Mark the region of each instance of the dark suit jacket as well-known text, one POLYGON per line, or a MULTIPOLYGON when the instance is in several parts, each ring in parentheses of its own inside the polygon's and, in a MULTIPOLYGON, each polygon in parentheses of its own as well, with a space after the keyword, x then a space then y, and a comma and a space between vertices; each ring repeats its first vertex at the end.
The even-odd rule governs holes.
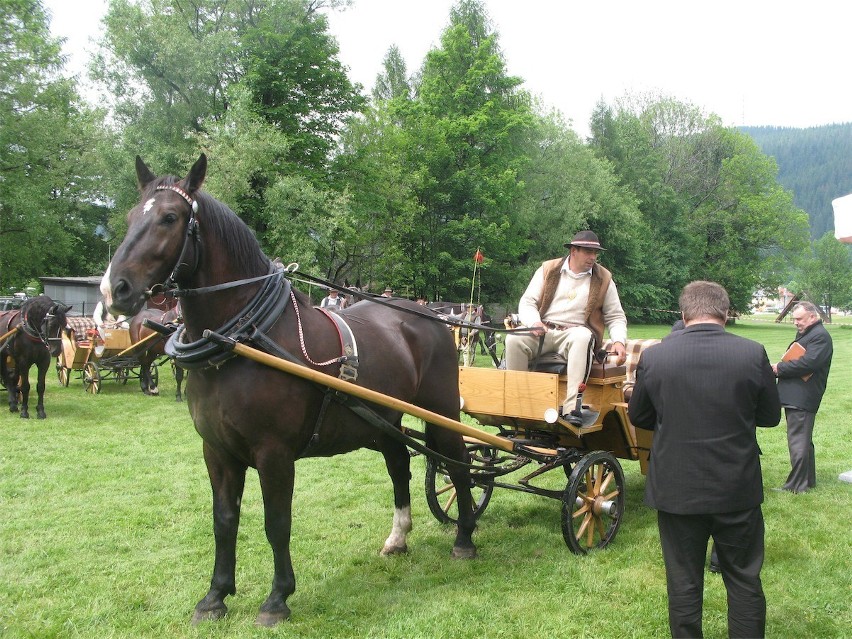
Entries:
POLYGON ((629 416, 634 426, 655 431, 646 482, 645 503, 653 508, 675 514, 705 514, 741 511, 758 506, 764 499, 755 426, 777 426, 781 416, 781 408, 773 373, 764 347, 758 343, 726 332, 722 326, 707 323, 691 325, 675 336, 645 350, 637 366, 636 382, 629 404, 629 416))
POLYGON ((794 340, 804 347, 807 352, 800 359, 788 362, 779 362, 777 366, 778 376, 778 390, 783 405, 795 407, 814 414, 818 411, 826 386, 833 354, 833 344, 831 336, 820 321, 809 327, 794 340), (802 381, 801 376, 812 374, 808 381, 802 381))

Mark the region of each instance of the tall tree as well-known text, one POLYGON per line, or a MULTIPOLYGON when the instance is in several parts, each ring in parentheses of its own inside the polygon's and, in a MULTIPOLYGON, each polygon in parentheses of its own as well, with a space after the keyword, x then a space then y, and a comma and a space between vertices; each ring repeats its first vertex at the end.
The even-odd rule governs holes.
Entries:
POLYGON ((613 108, 600 104, 593 117, 593 148, 612 162, 621 179, 636 192, 649 234, 636 240, 645 243, 644 253, 655 258, 647 263, 648 306, 667 301, 673 309, 679 290, 691 279, 712 279, 727 287, 734 310, 747 311, 755 289, 780 284, 778 271, 763 268, 765 257, 798 251, 806 239, 806 215, 792 204, 792 196, 777 183, 777 168, 772 160, 763 155, 748 136, 722 126, 715 116, 706 116, 696 107, 663 97, 630 95, 613 108))
POLYGON ((850 248, 837 240, 831 231, 814 241, 800 264, 797 280, 799 290, 807 292, 814 303, 824 307, 830 323, 832 306, 847 307, 852 299, 852 259, 850 259, 850 248))
POLYGON ((521 80, 506 73, 505 62, 483 4, 477 0, 461 0, 451 9, 450 24, 442 34, 440 47, 428 52, 415 102, 405 123, 412 143, 406 162, 419 181, 415 189, 424 214, 404 240, 404 253, 412 256, 424 251, 423 267, 411 266, 421 274, 430 293, 440 291, 459 299, 470 293, 474 252, 480 247, 486 256, 490 276, 482 283, 485 297, 504 292, 511 277, 511 266, 523 249, 523 241, 512 232, 512 221, 523 186, 517 177, 527 161, 523 153, 534 122, 528 95, 520 89, 521 80))
POLYGON ((106 259, 107 246, 96 234, 96 228, 105 221, 105 210, 94 203, 99 195, 94 177, 98 169, 94 155, 99 126, 98 114, 82 108, 73 80, 62 77, 61 41, 50 37, 48 16, 39 0, 11 0, 0 4, 0 111, 2 118, 0 130, 0 290, 20 286, 42 275, 87 275, 93 273, 99 258, 106 259))

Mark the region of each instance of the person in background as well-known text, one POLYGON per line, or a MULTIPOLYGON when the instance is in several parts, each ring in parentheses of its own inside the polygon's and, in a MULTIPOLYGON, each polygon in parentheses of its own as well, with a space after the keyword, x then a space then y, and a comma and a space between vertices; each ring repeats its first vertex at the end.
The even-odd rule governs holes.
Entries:
POLYGON ((567 395, 562 406, 562 418, 574 425, 582 425, 581 415, 576 411, 578 387, 585 379, 591 365, 591 354, 595 348, 602 346, 604 329, 608 329, 617 357, 617 366, 626 362, 627 321, 611 273, 596 262, 599 254, 603 249, 594 231, 579 231, 570 242, 564 245, 569 251, 569 256, 546 261, 537 269, 519 303, 518 314, 521 325, 532 328, 528 334, 509 334, 506 339, 506 367, 510 370, 528 370, 530 361, 540 353, 558 352, 566 359, 567 395))
POLYGON ((93 320, 96 326, 98 333, 102 340, 106 340, 105 331, 115 328, 129 329, 129 322, 126 316, 122 315, 115 317, 107 310, 104 300, 100 300, 96 306, 93 315, 93 320))
POLYGON ((389 298, 393 296, 393 292, 392 288, 389 286, 384 289, 384 290, 381 296, 389 298))
POLYGON ((779 490, 795 493, 805 492, 816 485, 815 454, 812 438, 816 415, 825 391, 833 354, 833 340, 823 325, 816 306, 809 302, 800 302, 793 307, 792 316, 797 332, 794 342, 803 347, 806 352, 800 358, 790 361, 782 361, 774 365, 773 369, 778 379, 778 390, 786 415, 788 447, 791 465, 791 470, 784 485, 779 490))
POLYGON ((328 295, 322 299, 320 306, 322 308, 327 308, 331 310, 342 310, 345 306, 345 299, 339 295, 339 292, 335 289, 330 289, 328 295))
POLYGON ((667 581, 670 634, 674 637, 702 637, 704 566, 709 538, 715 542, 728 598, 728 631, 730 637, 763 637, 765 633, 766 603, 760 576, 764 555, 763 489, 756 426, 773 427, 781 420, 781 406, 768 357, 762 344, 725 332, 729 301, 725 288, 712 282, 698 281, 687 284, 678 300, 685 324, 683 332, 646 349, 637 365, 636 382, 627 410, 633 426, 654 431, 645 489, 645 503, 658 511, 658 526, 667 581))

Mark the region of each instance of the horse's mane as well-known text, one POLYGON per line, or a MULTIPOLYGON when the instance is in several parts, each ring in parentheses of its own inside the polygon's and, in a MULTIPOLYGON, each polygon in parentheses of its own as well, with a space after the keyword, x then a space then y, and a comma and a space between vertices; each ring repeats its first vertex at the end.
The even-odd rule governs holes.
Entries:
POLYGON ((21 312, 22 316, 29 317, 39 321, 47 314, 54 302, 51 298, 45 295, 41 295, 27 299, 21 306, 21 312))
MULTIPOLYGON (((227 252, 237 266, 253 272, 264 272, 268 269, 269 259, 263 252, 255 235, 246 223, 233 211, 229 207, 206 192, 200 190, 193 194, 199 205, 199 209, 196 215, 200 225, 222 240, 220 244, 223 250, 227 252)), ((172 176, 166 176, 159 179, 151 187, 174 185, 179 181, 172 176)))

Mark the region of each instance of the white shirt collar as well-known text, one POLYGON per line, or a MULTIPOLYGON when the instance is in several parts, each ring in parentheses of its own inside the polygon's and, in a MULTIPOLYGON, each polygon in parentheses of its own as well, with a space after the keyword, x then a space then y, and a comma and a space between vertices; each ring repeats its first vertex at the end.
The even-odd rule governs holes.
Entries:
POLYGON ((569 264, 569 259, 566 259, 562 266, 561 271, 566 273, 572 277, 578 279, 586 276, 590 276, 592 272, 591 267, 589 270, 579 273, 575 273, 569 269, 569 264))

